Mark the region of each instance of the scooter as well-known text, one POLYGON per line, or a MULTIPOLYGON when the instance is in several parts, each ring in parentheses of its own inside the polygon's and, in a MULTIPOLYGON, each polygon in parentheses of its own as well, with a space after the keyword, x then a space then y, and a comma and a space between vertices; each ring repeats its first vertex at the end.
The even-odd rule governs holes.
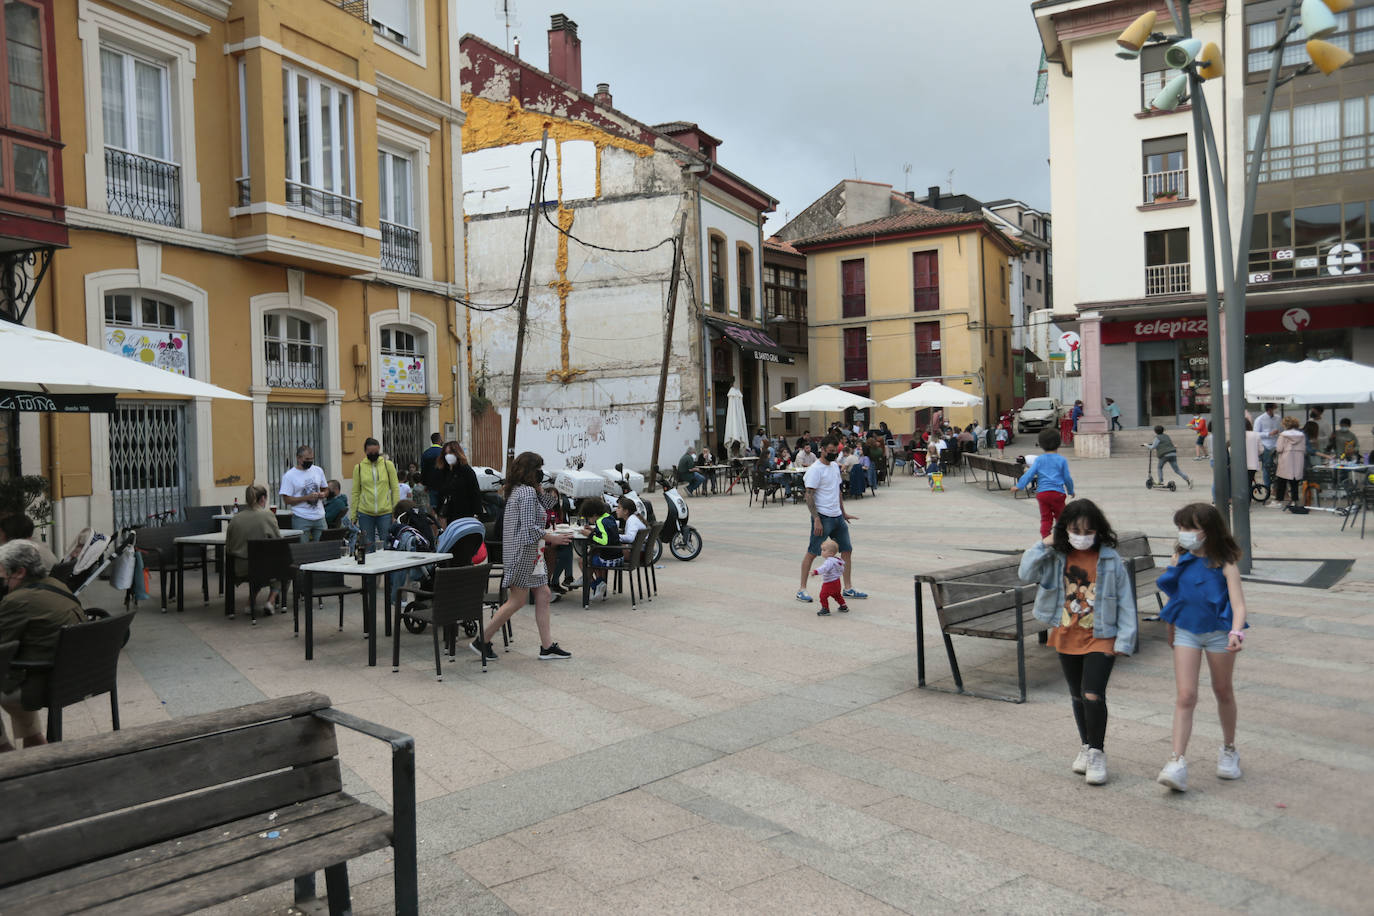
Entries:
MULTIPOLYGON (((656 519, 652 503, 645 500, 630 485, 629 476, 625 471, 623 463, 616 463, 615 470, 622 475, 619 480, 607 481, 605 499, 609 511, 613 511, 618 498, 623 495, 632 500, 636 506, 636 512, 651 526, 655 523, 656 519)), ((656 564, 662 557, 662 540, 654 543, 652 562, 656 564)))
POLYGON ((491 467, 479 466, 473 466, 473 470, 476 476, 486 520, 501 520, 505 501, 501 493, 504 478, 501 472, 491 467))
POLYGON ((1149 449, 1147 453, 1147 475, 1146 486, 1147 490, 1151 490, 1158 489, 1162 490, 1166 489, 1171 492, 1176 491, 1177 487, 1175 481, 1170 481, 1166 484, 1163 480, 1161 469, 1161 479, 1157 484, 1152 475, 1155 468, 1155 449, 1149 449))
POLYGON ((684 561, 690 561, 699 555, 704 544, 698 531, 688 524, 689 512, 688 504, 678 491, 677 487, 671 484, 665 475, 660 473, 659 477, 660 483, 664 488, 667 505, 667 515, 659 539, 668 543, 670 550, 677 559, 684 561))

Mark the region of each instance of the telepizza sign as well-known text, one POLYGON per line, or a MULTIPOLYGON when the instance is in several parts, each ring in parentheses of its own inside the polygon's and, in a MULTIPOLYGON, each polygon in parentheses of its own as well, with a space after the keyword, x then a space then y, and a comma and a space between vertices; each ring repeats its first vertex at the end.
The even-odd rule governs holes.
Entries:
MULTIPOLYGON (((1246 334, 1291 334, 1303 331, 1374 325, 1374 304, 1317 307, 1295 307, 1262 311, 1248 311, 1246 315, 1246 334)), ((1207 337, 1208 331, 1207 316, 1178 316, 1164 318, 1109 322, 1102 323, 1102 343, 1107 344, 1197 338, 1207 337)))

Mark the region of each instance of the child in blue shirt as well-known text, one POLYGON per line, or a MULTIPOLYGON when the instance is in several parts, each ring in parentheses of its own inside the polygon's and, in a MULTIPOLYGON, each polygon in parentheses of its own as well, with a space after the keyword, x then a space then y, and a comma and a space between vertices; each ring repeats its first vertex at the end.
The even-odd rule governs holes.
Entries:
POLYGON ((1016 483, 1012 492, 1028 487, 1031 481, 1035 479, 1037 490, 1036 496, 1039 507, 1041 520, 1040 534, 1042 538, 1048 536, 1063 510, 1067 498, 1074 495, 1074 484, 1069 471, 1067 460, 1057 451, 1061 443, 1060 433, 1052 428, 1045 428, 1038 434, 1038 443, 1044 454, 1040 455, 1016 483))

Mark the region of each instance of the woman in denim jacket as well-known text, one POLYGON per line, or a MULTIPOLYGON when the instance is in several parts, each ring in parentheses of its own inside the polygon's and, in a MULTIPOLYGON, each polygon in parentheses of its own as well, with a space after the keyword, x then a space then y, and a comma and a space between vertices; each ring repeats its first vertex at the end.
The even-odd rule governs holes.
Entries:
POLYGON ((1117 538, 1101 509, 1090 501, 1081 499, 1068 503, 1049 535, 1024 552, 1018 572, 1022 581, 1039 583, 1033 611, 1036 619, 1050 626, 1049 643, 1056 648, 1069 688, 1073 712, 1080 739, 1080 750, 1072 765, 1073 772, 1084 775, 1087 784, 1100 785, 1107 781, 1104 741, 1108 715, 1105 691, 1116 656, 1135 653, 1137 630, 1135 596, 1129 569, 1116 550, 1117 538))

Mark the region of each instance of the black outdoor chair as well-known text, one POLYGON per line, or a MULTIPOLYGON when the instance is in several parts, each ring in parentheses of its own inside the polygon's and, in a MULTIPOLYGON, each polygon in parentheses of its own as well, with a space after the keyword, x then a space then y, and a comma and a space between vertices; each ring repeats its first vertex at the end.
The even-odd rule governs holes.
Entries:
POLYGON ((328 528, 323 531, 320 536, 319 541, 323 542, 336 541, 346 541, 350 530, 342 526, 335 528, 328 528))
MULTIPOLYGON (((642 569, 649 531, 647 527, 636 534, 619 565, 608 569, 607 573, 615 571, 615 590, 619 593, 623 593, 623 577, 628 579, 631 599, 633 608, 637 608, 637 583, 642 569)), ((642 582, 639 582, 638 592, 642 597, 642 582)))
POLYGON ((9 641, 11 642, 0 643, 0 683, 2 683, 7 679, 9 670, 12 662, 18 650, 20 643, 17 641, 9 641))
POLYGON ((650 526, 649 535, 644 547, 644 568, 646 572, 646 577, 651 588, 653 595, 657 595, 656 568, 654 561, 655 545, 659 543, 664 522, 655 522, 650 526))
MULTIPOLYGON (((155 527, 142 527, 137 530, 136 548, 142 556, 145 569, 158 571, 161 609, 165 614, 169 596, 175 596, 176 572, 176 550, 175 539, 179 537, 208 533, 203 524, 183 522, 155 527)), ((191 553, 184 558, 184 569, 202 569, 205 565, 203 556, 191 553)))
MULTIPOLYGON (((293 633, 299 635, 300 603, 304 590, 304 579, 307 574, 301 572, 300 567, 305 564, 341 558, 338 542, 317 541, 288 543, 291 562, 293 633)), ((351 594, 363 595, 362 585, 349 586, 341 573, 313 573, 311 577, 311 595, 322 603, 325 597, 337 597, 339 606, 339 618, 338 629, 342 633, 344 625, 344 597, 351 594)))
POLYGON ((225 513, 222 505, 203 505, 186 507, 182 510, 181 517, 182 522, 198 526, 202 529, 199 533, 211 533, 218 530, 219 523, 213 516, 225 513))
MULTIPOLYGON (((284 607, 286 599, 285 591, 293 585, 294 573, 289 542, 279 538, 248 540, 248 563, 249 573, 245 581, 249 588, 248 604, 252 625, 256 627, 257 611, 252 599, 258 590, 276 581, 282 591, 281 599, 284 607)), ((234 615, 234 594, 236 586, 242 582, 237 578, 232 560, 227 565, 225 596, 227 615, 234 615)))
MULTIPOLYGON (((443 681, 442 662, 440 644, 441 634, 446 641, 450 661, 456 660, 456 627, 463 625, 466 633, 470 627, 480 628, 483 620, 483 605, 490 568, 488 563, 476 566, 451 566, 437 568, 434 573, 434 588, 428 604, 413 602, 403 610, 400 601, 396 605, 396 620, 392 630, 393 642, 393 672, 398 672, 400 665, 400 638, 403 615, 421 620, 432 629, 437 681, 443 681)), ((481 660, 483 672, 487 670, 487 660, 484 653, 481 660)))
POLYGON ((760 499, 761 506, 765 504, 770 497, 776 499, 776 494, 782 485, 773 479, 761 469, 756 467, 752 473, 750 492, 750 505, 752 505, 756 496, 760 499))
POLYGON ((21 686, 21 704, 28 710, 47 709, 47 741, 54 742, 62 741, 62 710, 66 707, 105 693, 110 695, 112 726, 116 732, 120 728, 118 708, 117 679, 118 658, 127 640, 135 611, 111 616, 99 609, 85 611, 90 621, 61 627, 52 662, 12 661, 9 667, 47 673, 45 678, 27 680, 21 686))

